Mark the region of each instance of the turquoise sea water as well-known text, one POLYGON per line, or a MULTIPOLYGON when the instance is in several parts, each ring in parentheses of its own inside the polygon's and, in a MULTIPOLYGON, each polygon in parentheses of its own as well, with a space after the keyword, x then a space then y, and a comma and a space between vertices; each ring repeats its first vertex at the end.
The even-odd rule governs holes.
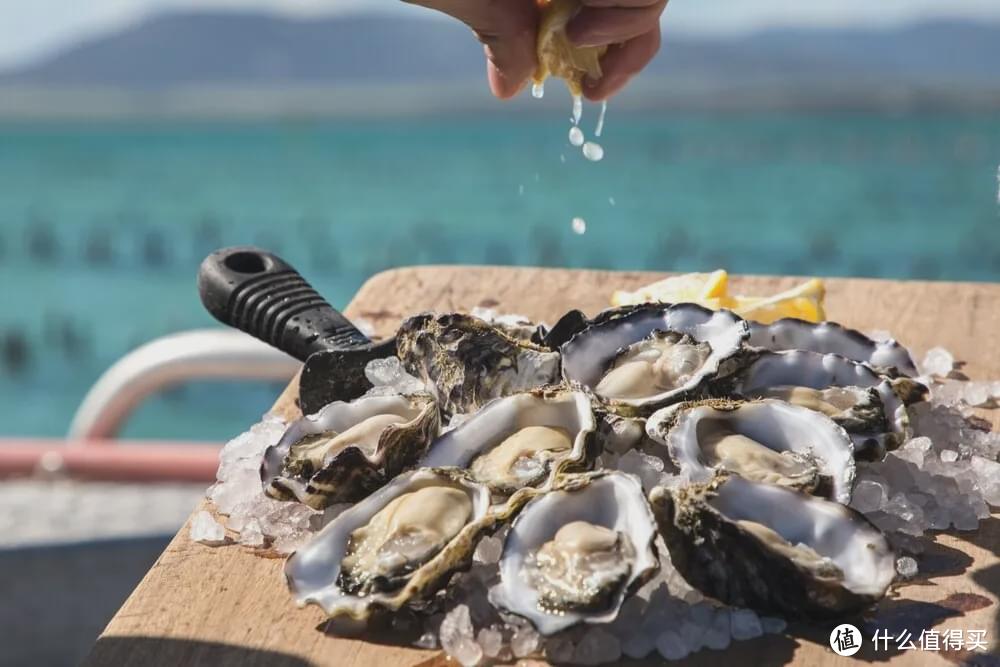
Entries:
MULTIPOLYGON (((297 266, 334 304, 343 305, 369 274, 396 265, 453 262, 689 271, 724 267, 735 272, 1000 280, 1000 213, 997 202, 1000 125, 999 115, 616 115, 612 106, 604 137, 605 161, 589 164, 566 142, 567 120, 557 115, 249 123, 148 122, 89 124, 0 123, 0 435, 62 435, 82 395, 103 369, 134 346, 168 332, 213 324, 198 302, 193 279, 202 256, 222 244, 253 243, 273 249, 297 266), (573 234, 570 222, 576 216, 587 220, 587 234, 573 234)), ((138 437, 221 439, 237 431, 267 408, 277 386, 200 384, 179 389, 142 407, 125 432, 138 437)))

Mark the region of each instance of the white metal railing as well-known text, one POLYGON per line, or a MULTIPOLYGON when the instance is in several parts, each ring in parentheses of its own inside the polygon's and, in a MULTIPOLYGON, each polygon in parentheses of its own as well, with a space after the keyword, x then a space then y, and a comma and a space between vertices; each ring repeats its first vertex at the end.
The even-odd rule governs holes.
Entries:
POLYGON ((187 381, 203 379, 245 379, 290 380, 302 364, 290 356, 242 332, 225 329, 205 329, 176 333, 156 339, 130 352, 111 366, 90 389, 73 417, 68 436, 72 439, 97 439, 114 437, 131 412, 147 397, 171 386, 187 381))

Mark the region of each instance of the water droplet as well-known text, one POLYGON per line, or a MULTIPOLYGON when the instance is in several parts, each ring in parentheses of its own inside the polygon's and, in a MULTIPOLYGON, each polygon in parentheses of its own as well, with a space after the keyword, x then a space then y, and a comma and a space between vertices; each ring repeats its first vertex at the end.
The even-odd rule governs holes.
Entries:
POLYGON ((603 130, 606 112, 607 110, 607 100, 603 100, 602 103, 595 131, 595 137, 601 137, 603 130))
POLYGON ((565 163, 566 159, 564 154, 560 154, 560 161, 561 163, 565 163))
POLYGON ((611 206, 615 206, 616 204, 614 197, 610 197, 609 196, 608 201, 611 206))
POLYGON ((531 92, 532 97, 536 99, 541 99, 544 95, 544 83, 540 82, 537 82, 532 85, 531 92))
POLYGON ((518 195, 521 196, 524 194, 524 186, 525 185, 521 184, 518 187, 518 195))
POLYGON ((576 147, 582 146, 585 141, 584 135, 582 131, 579 127, 574 125, 574 126, 570 128, 568 137, 570 144, 576 147))
POLYGON ((583 146, 582 151, 585 158, 593 162, 600 161, 604 156, 604 150, 602 146, 594 142, 586 142, 583 146))
POLYGON ((580 217, 576 217, 572 219, 571 225, 573 232, 579 235, 585 234, 587 225, 586 221, 580 217))
POLYGON ((578 95, 573 95, 572 120, 574 125, 578 125, 580 120, 582 116, 582 98, 578 95))

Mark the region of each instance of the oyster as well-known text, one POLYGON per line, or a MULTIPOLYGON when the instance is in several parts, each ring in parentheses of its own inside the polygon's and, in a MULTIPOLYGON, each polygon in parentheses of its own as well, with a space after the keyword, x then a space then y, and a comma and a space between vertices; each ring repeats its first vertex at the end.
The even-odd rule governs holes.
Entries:
POLYGON ((790 617, 831 618, 860 611, 882 597, 895 576, 895 559, 885 536, 860 514, 846 506, 776 486, 749 481, 740 477, 721 474, 708 483, 673 489, 658 487, 651 492, 650 501, 672 561, 685 580, 708 595, 732 605, 748 607, 767 613, 780 613, 790 617))
POLYGON ((487 485, 496 496, 508 496, 519 489, 550 484, 558 472, 582 464, 593 455, 596 447, 596 426, 590 400, 584 392, 564 390, 536 390, 493 400, 452 430, 445 433, 432 443, 420 464, 428 467, 455 466, 467 469, 475 481, 487 485))
MULTIPOLYGON (((897 392, 897 386, 867 366, 838 355, 797 350, 780 352, 763 352, 741 372, 714 390, 723 395, 733 394, 747 398, 772 398, 786 401, 821 412, 830 417, 850 434, 855 446, 855 457, 865 459, 880 459, 887 450, 895 449, 905 440, 909 431, 909 421, 906 407, 897 392)), ((908 379, 902 379, 906 383, 917 384, 908 379)))
POLYGON ((710 400, 673 405, 656 412, 646 421, 647 434, 654 440, 667 446, 670 457, 688 479, 698 482, 710 481, 716 469, 726 470, 750 480, 779 485, 827 497, 846 505, 850 500, 855 471, 852 442, 845 431, 830 419, 816 411, 774 400, 743 402, 710 400))
POLYGON ((712 311, 693 304, 644 304, 626 309, 617 309, 605 316, 600 316, 561 346, 564 376, 568 380, 585 386, 616 411, 628 415, 645 415, 667 404, 699 396, 711 379, 727 376, 736 370, 743 342, 749 335, 748 324, 729 311, 712 311))
POLYGON ((290 557, 285 566, 286 578, 299 605, 318 604, 330 616, 345 615, 364 620, 379 608, 395 610, 408 603, 416 604, 443 586, 452 572, 468 567, 477 541, 483 531, 493 528, 500 515, 491 514, 489 493, 486 488, 473 482, 461 471, 454 469, 420 469, 401 475, 384 487, 339 515, 305 546, 290 557))
POLYGON ((412 395, 368 396, 349 402, 333 402, 314 415, 304 417, 292 423, 277 444, 266 449, 261 471, 265 494, 279 500, 297 500, 316 509, 322 509, 334 503, 358 501, 408 467, 413 466, 439 431, 439 416, 437 405, 429 394, 417 393, 412 395))
POLYGON ((879 371, 893 376, 898 375, 917 377, 919 373, 907 349, 893 339, 876 341, 858 331, 833 322, 814 323, 794 318, 784 318, 768 324, 750 321, 750 345, 772 351, 793 350, 806 350, 823 354, 834 353, 868 365, 879 371))
POLYGON ((491 601, 503 608, 528 619, 541 634, 548 635, 579 623, 606 623, 614 620, 626 596, 651 577, 659 565, 654 545, 656 525, 638 479, 617 471, 563 476, 556 489, 540 495, 528 502, 513 523, 505 541, 500 563, 500 582, 491 592, 491 601))
POLYGON ((470 315, 456 313, 440 315, 425 314, 412 317, 404 321, 397 335, 398 354, 406 369, 434 388, 443 411, 448 414, 471 412, 494 398, 532 389, 559 381, 560 358, 558 353, 519 337, 470 315))

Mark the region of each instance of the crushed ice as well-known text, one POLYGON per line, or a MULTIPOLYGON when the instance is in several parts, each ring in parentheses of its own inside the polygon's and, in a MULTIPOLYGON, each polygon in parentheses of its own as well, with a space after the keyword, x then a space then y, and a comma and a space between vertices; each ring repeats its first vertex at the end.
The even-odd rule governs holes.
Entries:
MULTIPOLYGON (((536 657, 555 662, 589 665, 657 655, 666 660, 678 660, 705 649, 723 649, 733 642, 785 631, 786 623, 782 618, 761 616, 752 610, 721 606, 688 585, 673 567, 660 540, 661 571, 623 604, 617 619, 608 625, 573 628, 546 638, 519 617, 500 614, 489 601, 489 590, 498 580, 498 561, 502 552, 505 527, 495 534, 483 538, 475 550, 471 570, 456 575, 440 597, 439 612, 422 618, 409 612, 398 614, 393 626, 416 628, 414 646, 431 649, 442 648, 460 664, 470 666, 536 657)), ((898 551, 896 569, 901 581, 919 576, 919 560, 928 531, 973 531, 990 513, 990 506, 1000 506, 1000 433, 991 432, 987 423, 974 415, 973 407, 996 406, 1000 396, 1000 382, 954 381, 955 359, 946 349, 933 348, 920 366, 931 388, 931 400, 909 408, 914 437, 878 463, 859 462, 851 505, 884 530, 898 551)), ((286 425, 279 418, 269 416, 227 444, 221 452, 217 483, 208 490, 219 514, 227 515, 225 528, 206 511, 194 516, 190 531, 193 540, 214 544, 224 543, 227 528, 237 534, 239 542, 250 547, 271 546, 281 552, 291 551, 347 507, 340 504, 320 513, 301 505, 271 500, 262 494, 258 468, 265 449, 278 441, 286 425)), ((603 451, 598 464, 635 475, 647 490, 657 485, 675 486, 683 481, 670 463, 659 456, 657 447, 648 446, 620 452, 603 451)), ((413 389, 420 381, 407 374, 397 359, 393 357, 370 363, 365 373, 377 391, 413 389)), ((528 324, 521 316, 500 316, 490 309, 478 309, 477 316, 515 328, 528 324)), ((461 414, 452 420, 451 427, 464 420, 461 414)))

